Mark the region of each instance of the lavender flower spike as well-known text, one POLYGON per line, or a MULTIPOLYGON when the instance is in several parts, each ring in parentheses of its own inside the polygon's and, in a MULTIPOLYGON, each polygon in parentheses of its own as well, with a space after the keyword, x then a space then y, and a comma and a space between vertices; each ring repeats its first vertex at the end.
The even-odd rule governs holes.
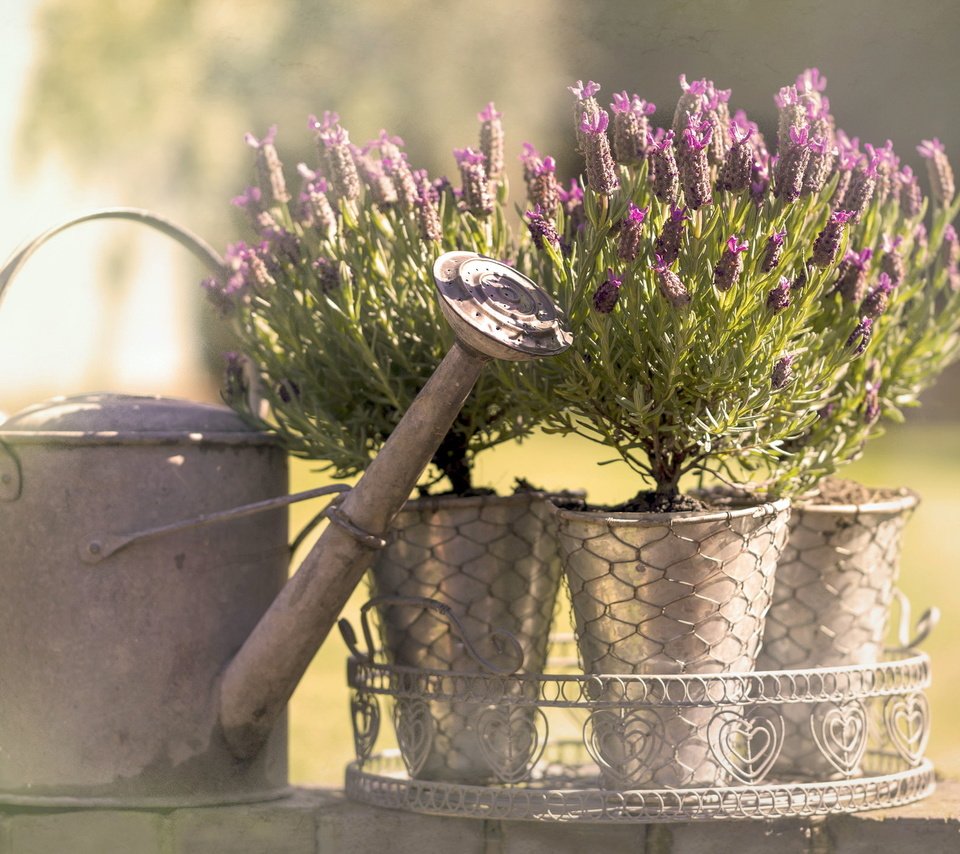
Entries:
POLYGON ((598 287, 593 296, 593 304, 594 308, 598 313, 605 314, 609 314, 614 308, 619 298, 620 290, 622 283, 622 277, 618 277, 614 275, 613 270, 608 268, 607 273, 607 277, 598 287))
POLYGON ((827 223, 815 239, 813 248, 812 263, 816 266, 823 268, 830 266, 836 260, 846 224, 855 214, 851 211, 836 210, 831 213, 827 223))
POLYGON ((753 133, 753 129, 749 127, 743 127, 734 121, 730 123, 731 146, 727 149, 720 172, 718 180, 718 189, 736 194, 749 189, 756 160, 752 145, 747 143, 753 133))
POLYGON ((847 340, 845 346, 848 348, 854 347, 854 356, 862 355, 865 351, 868 345, 872 335, 873 319, 863 316, 847 340))
POLYGON ((789 279, 785 277, 781 277, 778 285, 769 291, 766 302, 766 308, 773 314, 777 314, 786 309, 791 303, 790 293, 791 289, 791 284, 789 279))
POLYGON ((494 202, 490 192, 484 164, 485 159, 483 154, 470 148, 454 149, 454 156, 460 169, 462 186, 463 201, 467 210, 475 216, 482 218, 490 215, 494 208, 494 202))
POLYGON ((624 91, 613 95, 611 110, 613 114, 613 151, 616 162, 627 165, 638 163, 643 159, 646 153, 646 143, 649 127, 648 116, 654 106, 643 101, 636 95, 630 96, 624 91))
POLYGON ((648 136, 648 148, 651 158, 652 186, 653 192, 659 201, 667 205, 673 205, 678 201, 679 193, 679 171, 673 143, 674 135, 672 130, 664 133, 659 140, 655 140, 652 136, 648 136))
POLYGON ((609 122, 609 116, 606 111, 601 109, 594 117, 584 115, 580 127, 582 134, 582 145, 585 159, 588 185, 598 194, 609 195, 619 186, 616 170, 606 133, 609 122))
POLYGON ((495 183, 501 179, 503 171, 504 159, 504 133, 502 123, 502 113, 496 111, 493 102, 489 102, 485 108, 478 115, 478 119, 481 123, 480 138, 480 149, 486 159, 486 167, 488 180, 495 183))
POLYGON ((250 133, 245 134, 245 142, 257 151, 257 169, 261 188, 269 188, 274 203, 281 205, 288 203, 291 199, 291 194, 287 191, 281 163, 274 144, 278 126, 274 125, 269 128, 267 135, 259 141, 250 133))
POLYGON ((945 152, 945 146, 935 137, 931 140, 924 140, 917 148, 918 153, 926 159, 929 178, 934 197, 940 206, 945 207, 949 205, 955 195, 955 188, 953 171, 945 152))
POLYGON ((348 200, 359 199, 361 186, 357 169, 350 146, 348 132, 338 125, 319 131, 318 140, 321 144, 321 154, 325 160, 326 172, 338 197, 348 200))
POLYGON ((679 255, 686 222, 689 218, 686 208, 672 206, 671 211, 655 241, 655 253, 662 263, 669 265, 673 263, 679 255))
POLYGON ((578 143, 578 150, 585 154, 585 135, 581 128, 585 118, 592 122, 600 111, 600 106, 595 97, 600 88, 599 84, 590 81, 585 85, 579 79, 574 86, 567 87, 577 100, 574 110, 575 126, 578 143))
POLYGON ((618 247, 618 258, 627 261, 635 261, 640 254, 641 246, 642 226, 648 212, 648 208, 639 208, 631 202, 628 206, 627 215, 621 224, 618 247))
POLYGON ((680 278, 669 268, 668 263, 658 254, 653 269, 657 277, 658 287, 662 294, 674 308, 681 309, 689 305, 692 298, 680 278))
POLYGON ((861 315, 874 320, 886 311, 889 303, 889 296, 895 286, 890 277, 885 273, 881 272, 876 286, 868 291, 861 304, 860 309, 861 315))
POLYGON ((795 359, 794 355, 788 354, 779 359, 774 365, 771 375, 771 388, 776 391, 784 388, 791 381, 793 374, 793 370, 792 366, 795 359))
POLYGON ((548 243, 557 248, 560 244, 560 238, 554 222, 544 211, 540 206, 536 206, 533 210, 527 211, 524 216, 528 220, 527 225, 535 246, 540 249, 544 248, 544 244, 548 243))
POLYGON ((690 209, 695 210, 711 203, 709 163, 706 149, 712 139, 712 127, 708 121, 700 121, 694 116, 683 132, 680 146, 678 164, 681 182, 686 203, 690 209))
POLYGON ((804 177, 811 153, 808 143, 808 129, 806 125, 799 127, 791 126, 789 130, 789 142, 780 153, 775 176, 775 195, 788 203, 796 202, 802 193, 804 177))
POLYGON ((729 238, 723 253, 714 270, 714 285, 720 292, 726 292, 737 284, 741 276, 744 265, 743 255, 748 249, 748 241, 739 242, 735 235, 729 238))
POLYGON ((770 235, 767 242, 761 267, 762 272, 767 273, 772 271, 779 265, 783 250, 783 246, 787 231, 784 229, 770 235))

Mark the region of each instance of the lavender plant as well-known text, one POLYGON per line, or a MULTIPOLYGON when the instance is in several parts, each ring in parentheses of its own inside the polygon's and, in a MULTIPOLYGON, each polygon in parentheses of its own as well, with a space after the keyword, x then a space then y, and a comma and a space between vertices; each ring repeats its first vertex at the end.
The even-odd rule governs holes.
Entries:
MULTIPOLYGON (((289 192, 275 144, 275 128, 264 138, 246 137, 256 154, 257 182, 234 201, 247 213, 253 237, 228 247, 229 277, 204 282, 210 298, 233 320, 241 353, 229 355, 224 398, 254 421, 275 431, 293 454, 323 463, 336 477, 348 477, 366 467, 454 340, 433 292, 432 266, 441 253, 460 248, 499 258, 508 256, 512 238, 504 216, 503 133, 500 115, 491 103, 480 115, 480 147, 455 151, 461 187, 411 167, 401 140, 385 132, 364 146, 354 146, 336 114, 310 118, 320 157, 316 167, 299 164, 301 186, 297 195, 289 192)), ((472 491, 471 465, 476 453, 530 430, 531 421, 517 401, 504 394, 494 376, 482 377, 432 460, 440 476, 445 476, 456 495, 472 491)))
POLYGON ((607 138, 609 119, 593 82, 572 87, 578 146, 584 157, 586 177, 549 205, 534 179, 553 171, 552 160, 527 149, 525 165, 531 209, 526 214, 532 239, 520 258, 528 275, 555 292, 570 314, 575 346, 558 360, 523 373, 518 394, 544 415, 546 430, 583 435, 614 450, 652 490, 637 505, 670 510, 690 505, 679 497, 681 477, 692 474, 743 483, 770 494, 797 494, 857 455, 885 418, 896 418, 957 354, 960 298, 953 176, 942 146, 935 140, 921 143, 933 186, 932 227, 925 229, 926 202, 909 167, 901 168, 890 143, 877 149, 837 130, 819 71, 811 68, 778 93, 777 152, 773 155, 755 123, 729 108, 730 93, 705 80, 680 79, 682 91, 669 128, 647 131, 652 105, 624 92, 613 97, 614 147, 607 138))

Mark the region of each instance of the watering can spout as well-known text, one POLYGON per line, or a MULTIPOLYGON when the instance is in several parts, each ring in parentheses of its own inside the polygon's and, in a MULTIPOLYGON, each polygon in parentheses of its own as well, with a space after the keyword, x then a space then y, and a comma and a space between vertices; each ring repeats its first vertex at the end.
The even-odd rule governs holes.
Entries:
POLYGON ((559 353, 572 342, 559 309, 538 286, 506 265, 470 252, 452 252, 438 258, 433 271, 444 313, 458 338, 355 487, 327 515, 331 522, 226 669, 220 683, 220 721, 226 741, 236 758, 247 759, 259 752, 308 665, 330 631, 387 532, 465 402, 485 363, 494 358, 522 360, 559 353))

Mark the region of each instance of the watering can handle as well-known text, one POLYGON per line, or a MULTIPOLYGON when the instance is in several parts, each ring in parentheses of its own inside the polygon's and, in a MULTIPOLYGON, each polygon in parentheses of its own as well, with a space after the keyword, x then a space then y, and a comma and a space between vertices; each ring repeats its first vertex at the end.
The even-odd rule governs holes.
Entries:
POLYGON ((223 274, 227 269, 222 257, 207 243, 191 232, 163 217, 141 209, 116 207, 98 210, 75 217, 44 232, 15 251, 0 271, 0 303, 8 285, 30 257, 44 244, 60 233, 78 224, 101 219, 117 219, 137 222, 149 226, 173 239, 196 256, 216 273, 223 274))
MULTIPOLYGON (((147 539, 239 518, 290 505, 297 502, 332 494, 339 494, 349 491, 349 487, 341 483, 268 499, 224 510, 201 515, 153 528, 122 534, 97 533, 87 538, 78 548, 80 559, 87 564, 97 564, 130 545, 147 539)), ((291 552, 301 540, 299 536, 291 552)))

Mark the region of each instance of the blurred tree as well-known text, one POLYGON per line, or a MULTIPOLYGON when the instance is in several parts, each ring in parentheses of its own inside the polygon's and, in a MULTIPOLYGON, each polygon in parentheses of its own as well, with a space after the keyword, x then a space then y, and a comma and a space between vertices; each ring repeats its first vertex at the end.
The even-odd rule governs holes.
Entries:
MULTIPOLYGON (((117 204, 150 208, 185 223, 217 246, 232 240, 237 224, 228 201, 251 181, 253 158, 242 137, 247 130, 261 137, 272 123, 279 126, 278 145, 294 187, 297 161, 314 162, 315 154, 306 116, 328 110, 339 112, 354 141, 363 142, 384 127, 404 138, 413 163, 436 172, 453 171, 452 148, 477 144, 477 113, 491 99, 504 112, 515 187, 521 186, 516 158, 523 140, 548 138, 567 93, 555 82, 572 78, 568 51, 555 49, 564 26, 577 30, 578 6, 557 17, 549 0, 494 0, 478 10, 450 0, 324 0, 231 0, 98 0, 80 5, 69 0, 41 0, 37 13, 38 53, 28 86, 17 154, 20 168, 29 172, 49 157, 61 159, 82 182, 113 188, 117 204)), ((223 332, 209 311, 201 313, 210 367, 219 372, 223 332)))

